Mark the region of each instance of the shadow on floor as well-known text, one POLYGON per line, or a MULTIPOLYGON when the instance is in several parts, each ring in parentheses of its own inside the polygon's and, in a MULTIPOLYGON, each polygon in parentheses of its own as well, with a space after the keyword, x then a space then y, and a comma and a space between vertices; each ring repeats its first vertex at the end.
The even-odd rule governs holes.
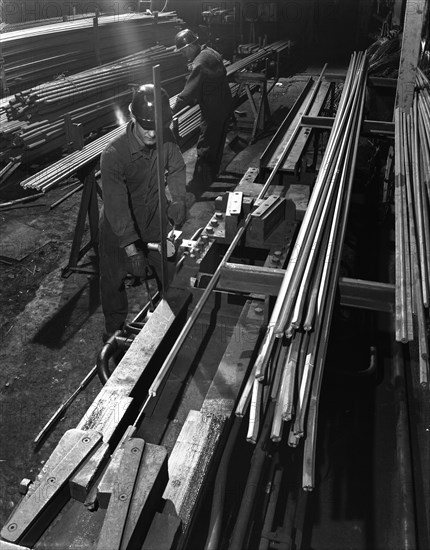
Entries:
POLYGON ((99 289, 99 279, 97 275, 89 279, 83 278, 80 274, 81 279, 78 282, 80 285, 53 317, 46 322, 33 339, 32 342, 45 346, 51 349, 60 349, 82 328, 100 306, 99 289))

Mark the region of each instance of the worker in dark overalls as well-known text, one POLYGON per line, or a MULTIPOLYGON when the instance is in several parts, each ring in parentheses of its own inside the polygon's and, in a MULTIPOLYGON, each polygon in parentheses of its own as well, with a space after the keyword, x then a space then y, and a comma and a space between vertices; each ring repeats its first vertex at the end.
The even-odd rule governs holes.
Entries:
POLYGON ((193 178, 190 187, 194 192, 206 184, 211 182, 218 174, 222 158, 229 121, 232 113, 232 98, 227 79, 226 71, 220 54, 211 48, 204 45, 199 44, 197 35, 188 29, 179 32, 175 38, 176 51, 180 51, 191 65, 191 71, 184 88, 178 95, 177 100, 173 108, 173 113, 176 114, 186 106, 199 105, 201 112, 201 120, 200 133, 197 144, 197 158, 193 178))
MULTIPOLYGON (((131 117, 123 132, 109 143, 101 155, 101 177, 103 196, 103 207, 100 218, 100 242, 99 247, 101 300, 105 321, 104 341, 117 330, 121 330, 128 314, 128 302, 124 281, 127 274, 143 279, 154 275, 159 283, 161 276, 161 254, 155 250, 148 250, 147 244, 160 242, 159 198, 158 193, 156 136, 155 130, 154 85, 144 85, 135 89, 129 109, 131 117)), ((185 163, 169 126, 172 116, 167 93, 161 89, 162 105, 164 164, 165 168, 167 208, 165 220, 167 230, 169 219, 173 226, 181 226, 186 218, 185 191, 185 163)), ((168 279, 172 279, 175 269, 174 259, 168 261, 168 279)))

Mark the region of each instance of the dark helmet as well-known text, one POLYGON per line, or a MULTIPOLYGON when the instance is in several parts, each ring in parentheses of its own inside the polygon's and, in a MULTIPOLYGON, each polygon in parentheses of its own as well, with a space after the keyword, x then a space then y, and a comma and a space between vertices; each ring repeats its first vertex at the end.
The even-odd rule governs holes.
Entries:
POLYGON ((198 36, 194 32, 189 29, 185 29, 176 34, 175 39, 175 47, 176 45, 175 51, 179 51, 185 47, 195 43, 198 41, 198 36))
MULTIPOLYGON (((155 129, 155 97, 153 84, 148 84, 134 88, 132 101, 129 107, 130 112, 134 116, 141 127, 148 130, 155 129)), ((169 102, 169 97, 166 91, 162 87, 161 91, 162 107, 162 116, 163 126, 168 126, 172 119, 172 114, 169 102)))

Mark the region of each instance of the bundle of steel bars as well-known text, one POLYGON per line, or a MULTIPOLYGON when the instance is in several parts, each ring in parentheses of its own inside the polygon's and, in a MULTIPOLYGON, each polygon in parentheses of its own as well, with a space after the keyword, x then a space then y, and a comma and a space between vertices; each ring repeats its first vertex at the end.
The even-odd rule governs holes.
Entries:
POLYGON ((141 84, 151 80, 152 65, 160 64, 164 86, 171 95, 182 87, 187 68, 182 55, 162 46, 156 46, 117 61, 39 86, 18 93, 10 99, 5 109, 8 121, 3 124, 0 132, 7 147, 0 152, 1 161, 9 161, 11 157, 20 157, 26 163, 66 145, 66 129, 63 116, 69 115, 72 123, 81 124, 84 135, 116 123, 117 113, 125 111, 131 96, 130 82, 141 84))
POLYGON ((303 488, 310 491, 315 485, 314 477, 318 406, 326 352, 344 237, 346 228, 364 101, 367 70, 365 54, 359 53, 352 56, 335 119, 315 185, 290 258, 287 265, 283 282, 255 363, 253 372, 235 414, 243 415, 249 403, 250 413, 247 439, 251 442, 257 441, 266 410, 273 410, 271 437, 272 441, 279 441, 285 431, 290 446, 296 446, 304 437, 303 488), (266 407, 270 401, 275 401, 275 407, 266 407))
POLYGON ((147 48, 155 44, 172 45, 179 25, 183 23, 174 12, 160 13, 156 17, 138 13, 131 13, 82 19, 15 31, 2 34, 1 43, 6 81, 6 87, 12 92, 31 86, 63 74, 70 74, 114 60, 147 48))
POLYGON ((429 217, 430 191, 430 83, 423 73, 418 69, 417 84, 412 107, 409 113, 402 112, 398 107, 395 111, 395 239, 396 243, 395 272, 396 305, 395 312, 395 322, 396 340, 403 343, 411 342, 417 339, 418 343, 420 368, 419 373, 420 383, 427 387, 429 372, 428 333, 427 329, 430 297, 430 221, 429 217))
MULTIPOLYGON (((44 191, 49 189, 70 175, 91 160, 99 155, 110 140, 114 138, 123 127, 123 123, 121 126, 90 144, 86 145, 84 149, 66 157, 35 175, 21 182, 21 185, 26 188, 33 188, 44 191)), ((175 129, 177 136, 180 141, 186 139, 200 127, 200 110, 197 105, 186 110, 175 119, 175 129)), ((250 64, 255 62, 255 56, 249 56, 249 58, 243 59, 239 65, 234 64, 227 67, 227 71, 230 76, 250 64)), ((261 54, 262 58, 265 56, 270 55, 272 51, 277 51, 285 47, 285 41, 280 41, 264 48, 261 54)), ((39 154, 44 151, 45 145, 42 143, 37 144, 39 154)), ((230 84, 232 94, 236 94, 237 84, 230 84)), ((176 95, 169 99, 172 107, 176 100, 176 95)), ((163 82, 163 86, 167 88, 169 86, 169 82, 163 82)), ((53 130, 59 132, 59 128, 57 127, 53 130)), ((24 132, 19 139, 23 139, 24 132)), ((30 132, 35 128, 30 128, 30 132)), ((34 151, 37 146, 33 146, 34 151)))
MULTIPOLYGON (((109 142, 124 131, 125 122, 112 131, 88 144, 81 150, 70 154, 60 160, 34 175, 21 182, 21 187, 35 189, 44 192, 48 190, 73 174, 87 163, 98 157, 109 142)), ((198 107, 193 107, 182 116, 181 129, 180 138, 187 139, 187 132, 190 134, 198 128, 200 123, 200 111, 198 107), (190 123, 187 122, 187 116, 190 116, 190 123)), ((169 99, 171 107, 176 103, 177 94, 169 99)), ((238 85, 233 83, 231 86, 232 93, 236 92, 238 85)), ((245 90, 243 94, 245 97, 245 90)))

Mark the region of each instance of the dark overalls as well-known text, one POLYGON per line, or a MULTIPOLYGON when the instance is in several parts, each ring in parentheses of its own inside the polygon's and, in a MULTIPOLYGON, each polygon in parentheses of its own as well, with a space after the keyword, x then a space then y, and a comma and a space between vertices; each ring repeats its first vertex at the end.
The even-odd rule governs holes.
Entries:
MULTIPOLYGON (((147 243, 160 241, 157 174, 157 150, 140 144, 134 134, 132 121, 123 133, 110 142, 103 152, 101 158, 101 175, 103 195, 103 206, 100 217, 100 237, 99 250, 101 301, 105 320, 106 332, 110 334, 122 328, 128 313, 128 303, 124 280, 127 274, 127 256, 123 247, 135 242, 147 243)), ((167 186, 172 200, 184 200, 185 192, 185 166, 183 158, 171 132, 166 130, 163 143, 167 186)), ((147 253, 148 262, 155 270, 159 278, 161 273, 161 258, 159 253, 154 250, 147 253)), ((174 264, 170 264, 170 277, 174 271, 174 264)))
POLYGON ((192 69, 182 92, 178 95, 178 99, 173 112, 178 112, 186 105, 199 104, 201 111, 201 120, 200 133, 197 145, 197 163, 203 163, 209 168, 212 178, 218 174, 222 158, 229 121, 232 111, 232 98, 226 75, 226 71, 220 54, 208 46, 202 46, 201 50, 192 62, 192 69))

